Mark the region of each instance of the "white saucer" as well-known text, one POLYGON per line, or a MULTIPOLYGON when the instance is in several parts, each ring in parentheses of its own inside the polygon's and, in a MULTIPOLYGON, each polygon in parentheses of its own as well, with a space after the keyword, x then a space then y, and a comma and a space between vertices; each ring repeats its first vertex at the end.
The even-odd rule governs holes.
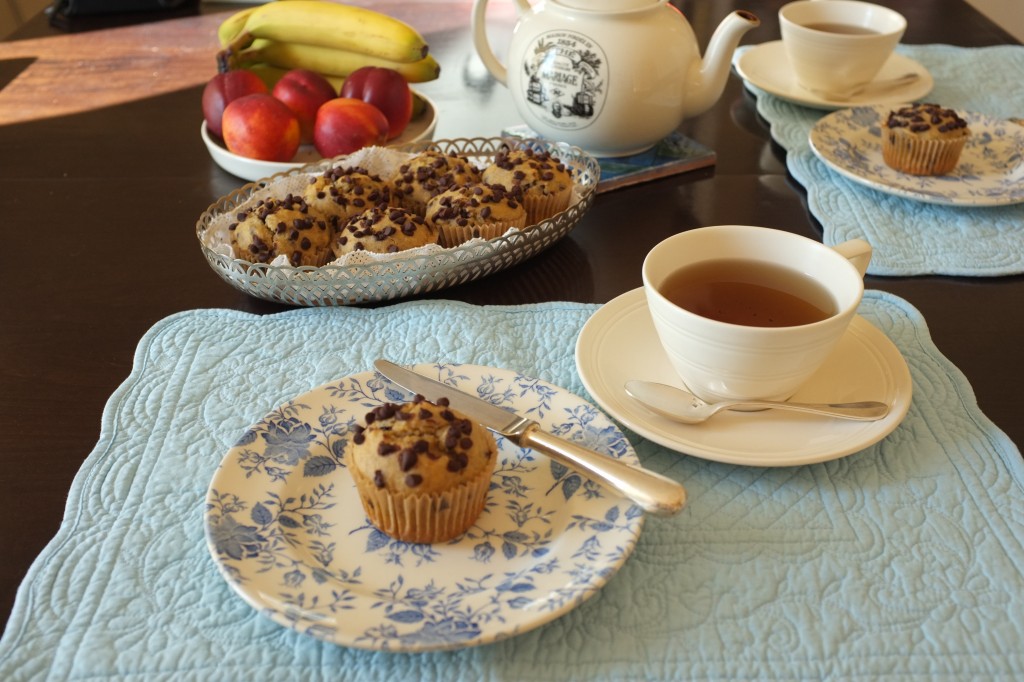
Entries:
POLYGON ((699 425, 684 425, 648 412, 625 393, 623 386, 627 379, 646 379, 682 386, 662 349, 649 314, 643 290, 639 288, 617 297, 601 308, 587 321, 576 342, 576 363, 581 380, 595 401, 607 412, 642 437, 679 452, 717 462, 764 467, 791 466, 829 461, 863 450, 891 433, 905 417, 911 403, 912 385, 907 364, 895 345, 879 330, 858 315, 829 360, 792 399, 801 402, 832 402, 879 399, 893 405, 887 417, 875 422, 845 421, 786 411, 724 412, 699 425))
POLYGON ((735 67, 739 75, 750 85, 789 102, 817 109, 832 110, 847 107, 919 100, 930 93, 935 82, 925 67, 918 62, 905 56, 894 53, 884 65, 877 76, 876 81, 895 78, 911 72, 918 74, 918 79, 904 86, 888 88, 874 93, 870 85, 861 93, 841 101, 826 98, 805 89, 797 83, 781 40, 755 45, 742 52, 735 61, 735 67))

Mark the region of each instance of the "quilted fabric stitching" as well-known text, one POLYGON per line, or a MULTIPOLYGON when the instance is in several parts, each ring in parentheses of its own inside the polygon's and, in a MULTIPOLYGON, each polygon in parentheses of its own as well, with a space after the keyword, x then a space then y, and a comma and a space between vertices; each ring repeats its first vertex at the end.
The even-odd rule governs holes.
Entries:
MULTIPOLYGON (((868 273, 887 276, 934 274, 978 276, 1000 276, 1024 272, 1024 238, 1020 237, 1024 219, 1024 204, 1000 207, 970 208, 933 205, 889 195, 860 185, 831 170, 813 154, 808 139, 809 131, 825 112, 794 105, 763 92, 758 92, 757 110, 770 124, 772 137, 787 150, 787 166, 795 178, 807 189, 809 210, 822 225, 825 243, 833 245, 852 238, 865 238, 876 248, 868 273)), ((900 45, 899 52, 922 63, 934 77, 935 87, 925 99, 962 110, 982 112, 995 117, 1020 117, 1024 107, 1024 93, 1018 85, 1024 78, 1024 46, 963 48, 946 45, 900 45)))
POLYGON ((449 301, 410 302, 377 309, 299 310, 263 317, 222 310, 189 311, 161 321, 140 341, 133 373, 113 395, 103 415, 101 438, 72 486, 66 522, 26 577, 0 648, 0 679, 202 680, 217 679, 475 680, 892 679, 925 676, 931 679, 1012 678, 1024 674, 1024 657, 1017 652, 1024 629, 1024 495, 1024 465, 1015 446, 979 411, 967 380, 933 347, 920 314, 901 298, 869 290, 860 312, 893 339, 910 364, 916 395, 906 421, 890 437, 858 454, 818 465, 785 469, 739 468, 684 456, 628 434, 643 464, 684 482, 691 496, 688 508, 676 518, 648 520, 634 556, 596 597, 546 626, 505 641, 464 651, 411 655, 373 653, 329 645, 278 626, 249 608, 221 579, 203 544, 202 501, 213 470, 241 430, 285 399, 343 374, 366 370, 378 354, 400 362, 444 360, 513 367, 585 396, 572 358, 575 337, 596 306, 566 303, 483 308, 449 301))

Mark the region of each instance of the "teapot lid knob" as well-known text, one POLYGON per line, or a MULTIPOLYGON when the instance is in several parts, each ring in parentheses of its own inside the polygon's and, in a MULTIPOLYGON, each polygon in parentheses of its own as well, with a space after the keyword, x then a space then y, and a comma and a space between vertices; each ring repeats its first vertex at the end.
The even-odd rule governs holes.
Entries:
POLYGON ((556 3, 568 8, 590 11, 596 13, 607 13, 633 11, 663 4, 667 0, 552 0, 556 3))

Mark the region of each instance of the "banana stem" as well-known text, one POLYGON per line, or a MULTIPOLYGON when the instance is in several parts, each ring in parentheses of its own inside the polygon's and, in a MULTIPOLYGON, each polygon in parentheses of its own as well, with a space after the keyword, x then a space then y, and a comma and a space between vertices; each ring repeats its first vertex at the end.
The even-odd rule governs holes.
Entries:
POLYGON ((222 50, 217 53, 217 63, 219 72, 224 73, 233 69, 236 65, 238 55, 253 43, 255 39, 249 32, 243 31, 235 38, 222 50))

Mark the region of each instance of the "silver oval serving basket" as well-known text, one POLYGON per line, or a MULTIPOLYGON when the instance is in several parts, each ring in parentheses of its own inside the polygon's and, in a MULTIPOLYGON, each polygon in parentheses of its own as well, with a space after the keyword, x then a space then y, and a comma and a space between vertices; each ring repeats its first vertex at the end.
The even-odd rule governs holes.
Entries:
POLYGON ((527 146, 555 154, 571 171, 575 185, 573 201, 566 210, 541 223, 488 240, 475 240, 454 248, 436 248, 428 252, 397 253, 370 262, 342 265, 330 264, 319 267, 298 267, 252 263, 229 255, 211 244, 211 225, 224 215, 237 213, 239 208, 277 183, 288 181, 296 176, 308 177, 345 162, 345 157, 314 163, 246 185, 216 201, 198 219, 196 231, 205 258, 216 273, 230 285, 247 294, 266 300, 301 306, 340 306, 391 300, 439 290, 484 277, 531 258, 561 239, 574 228, 593 203, 601 169, 595 159, 579 148, 541 140, 496 137, 492 138, 459 138, 417 142, 397 147, 396 151, 413 154, 428 149, 464 155, 480 167, 487 166, 501 148, 527 146))

